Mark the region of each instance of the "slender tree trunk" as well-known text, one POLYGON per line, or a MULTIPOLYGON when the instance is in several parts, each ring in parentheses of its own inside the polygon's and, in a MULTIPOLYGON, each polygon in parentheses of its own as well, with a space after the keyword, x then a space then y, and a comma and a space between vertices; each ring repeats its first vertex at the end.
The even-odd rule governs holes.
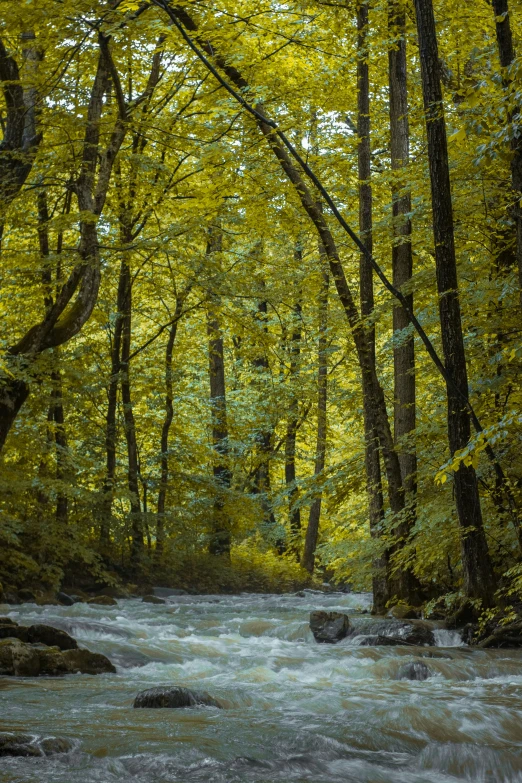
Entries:
POLYGON ((121 348, 124 319, 126 277, 125 270, 126 261, 124 259, 120 267, 116 307, 116 316, 113 336, 111 346, 111 372, 108 390, 105 436, 106 458, 106 471, 102 491, 100 507, 100 545, 103 552, 108 552, 110 545, 110 539, 112 512, 116 478, 117 448, 117 413, 118 391, 120 380, 121 348))
MULTIPOLYGON (((212 426, 212 440, 215 457, 213 468, 215 487, 214 516, 208 551, 214 555, 223 555, 229 558, 231 541, 229 520, 225 516, 226 501, 225 496, 231 485, 231 474, 229 466, 228 425, 227 418, 224 349, 224 345, 220 322, 220 296, 215 292, 211 295, 207 311, 207 328, 209 351, 209 371, 212 426)), ((222 234, 219 228, 211 228, 207 249, 207 255, 220 253, 222 248, 222 234)))
POLYGON ((174 344, 176 339, 178 322, 181 315, 182 305, 182 299, 177 296, 174 320, 170 328, 165 354, 165 415, 161 435, 161 470, 157 507, 156 537, 155 560, 160 563, 163 554, 165 535, 164 523, 166 498, 167 494, 169 475, 169 457, 168 453, 169 443, 169 436, 174 414, 173 403, 172 361, 174 344))
MULTIPOLYGON (((257 448, 257 464, 253 476, 253 494, 259 495, 262 510, 264 524, 274 529, 277 524, 270 499, 271 488, 270 469, 272 450, 273 427, 268 422, 264 422, 255 435, 255 440, 257 448)), ((264 379, 270 370, 268 358, 264 351, 253 360, 253 366, 264 379)), ((262 325, 263 332, 268 332, 266 323, 268 311, 266 300, 259 300, 255 317, 262 325)), ((279 539, 275 543, 278 550, 281 554, 285 548, 285 542, 279 539)), ((261 287, 265 287, 264 280, 261 287)))
MULTIPOLYGON (((358 100, 358 116, 357 129, 359 141, 358 148, 359 208, 359 227, 361 239, 370 252, 373 252, 372 217, 371 164, 369 73, 367 44, 368 18, 368 2, 360 2, 357 9, 358 49, 357 74, 358 100)), ((375 421, 375 412, 371 397, 366 387, 363 391, 363 409, 365 440, 365 466, 371 536, 377 539, 381 538, 384 513, 384 505, 378 436, 375 421)), ((373 591, 373 612, 382 614, 390 596, 387 579, 388 553, 383 551, 382 556, 374 560, 372 581, 373 591)), ((372 268, 365 256, 361 253, 359 263, 360 299, 361 316, 366 319, 372 319, 374 307, 373 274, 372 268)), ((375 328, 373 323, 366 323, 366 328, 369 356, 374 373, 376 371, 375 328)))
MULTIPOLYGON (((411 236, 411 193, 406 189, 405 174, 409 161, 409 132, 404 0, 392 0, 389 6, 389 28, 391 44, 388 53, 390 101, 390 132, 392 175, 392 207, 393 229, 392 266, 393 284, 399 289, 411 279, 413 270, 411 236)), ((416 389, 414 339, 412 335, 394 346, 394 437, 398 452, 404 489, 406 496, 406 506, 402 522, 396 530, 400 547, 410 534, 416 520, 417 458, 415 448, 411 441, 416 425, 416 389), (411 438, 405 446, 404 438, 411 438)), ((410 569, 401 567, 393 574, 393 588, 399 597, 410 603, 418 603, 420 599, 420 586, 410 569)), ((393 329, 395 334, 409 327, 409 319, 402 307, 396 306, 393 310, 393 329)), ((413 312, 413 294, 407 294, 408 308, 413 312)))
MULTIPOLYGON (((467 406, 468 388, 466 361, 462 329, 454 239, 454 231, 446 131, 444 115, 434 14, 431 0, 415 0, 416 15, 428 143, 437 281, 442 341, 446 369, 452 382, 447 383, 449 448, 452 455, 467 445, 470 437, 470 420, 467 406)), ((462 530, 461 543, 465 590, 470 597, 481 598, 486 606, 492 604, 495 581, 483 525, 477 479, 474 467, 461 464, 454 478, 457 513, 462 530)))
MULTIPOLYGON (((125 436, 127 445, 128 467, 127 475, 130 498, 131 544, 131 568, 138 569, 144 553, 143 526, 139 487, 139 463, 135 423, 131 391, 130 372, 130 354, 132 327, 132 287, 131 274, 128 260, 124 258, 122 262, 120 273, 123 292, 122 311, 121 355, 120 368, 121 391, 125 436)), ((130 242, 129 238, 125 237, 126 244, 130 242)))
MULTIPOLYGON (((325 466, 327 438, 327 390, 328 368, 328 307, 329 277, 326 256, 323 246, 319 246, 319 253, 321 265, 321 284, 318 303, 318 361, 317 384, 317 430, 314 472, 314 479, 320 482, 325 466)), ((309 573, 313 573, 315 564, 315 555, 319 531, 322 501, 322 488, 318 487, 310 509, 301 564, 309 573)))
MULTIPOLYGON (((513 202, 513 214, 516 226, 516 256, 519 279, 520 306, 522 309, 522 209, 521 205, 522 193, 522 136, 519 131, 512 134, 511 143, 512 156, 511 161, 512 187, 515 192, 513 202)), ((513 77, 506 73, 507 69, 515 62, 515 56, 509 11, 508 0, 491 0, 495 17, 496 34, 500 64, 503 71, 503 81, 506 91, 511 91, 513 87, 513 77)), ((517 107, 508 114, 508 119, 514 128, 520 123, 520 109, 517 107)))
MULTIPOLYGON (((288 494, 290 529, 290 548, 295 554, 299 562, 299 540, 301 528, 301 518, 300 509, 296 504, 299 493, 296 478, 296 441, 297 437, 299 400, 297 388, 299 369, 301 333, 302 306, 298 300, 293 307, 292 318, 292 324, 289 349, 290 361, 289 375, 290 395, 285 442, 285 482, 288 494)), ((294 254, 297 266, 302 262, 302 252, 300 246, 297 246, 294 254)))
MULTIPOLYGON (((314 469, 314 478, 319 477, 323 472, 325 467, 327 428, 327 387, 328 365, 327 343, 328 327, 328 306, 329 276, 327 266, 327 258, 324 246, 320 241, 318 246, 321 269, 321 284, 318 302, 318 332, 317 419, 316 454, 314 469)), ((310 508, 302 559, 302 565, 309 573, 313 573, 315 562, 315 553, 318 539, 322 501, 322 490, 319 488, 310 508)), ((322 209, 319 203, 317 208, 322 209)))
POLYGON ((58 482, 58 487, 56 505, 56 519, 60 526, 67 526, 68 518, 68 498, 66 492, 64 492, 63 485, 66 480, 69 473, 67 466, 68 460, 67 453, 68 449, 65 422, 61 376, 58 368, 51 373, 51 380, 53 384, 53 388, 51 396, 50 414, 54 423, 54 439, 56 455, 56 478, 58 482))

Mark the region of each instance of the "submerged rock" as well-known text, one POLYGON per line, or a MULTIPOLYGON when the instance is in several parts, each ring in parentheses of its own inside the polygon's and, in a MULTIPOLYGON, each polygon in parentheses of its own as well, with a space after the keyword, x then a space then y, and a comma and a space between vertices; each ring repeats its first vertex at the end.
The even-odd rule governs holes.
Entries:
POLYGON ((100 595, 92 598, 86 602, 91 605, 110 606, 117 606, 117 601, 113 597, 104 595, 100 595))
POLYGON ((147 595, 142 598, 142 602, 148 603, 152 604, 165 605, 166 601, 164 599, 157 597, 154 595, 147 595))
POLYGON ((163 598, 167 598, 171 596, 183 596, 188 594, 188 590, 181 589, 161 587, 153 587, 153 593, 156 597, 163 598))
POLYGON ((345 638, 348 634, 350 627, 350 623, 348 615, 336 612, 315 611, 310 613, 310 627, 316 641, 320 643, 335 643, 345 638))
POLYGON ((40 737, 32 735, 9 733, 0 733, 0 756, 29 757, 41 757, 70 752, 73 748, 73 743, 69 740, 64 738, 46 737, 40 737))
POLYGON ((415 681, 423 681, 427 679, 431 676, 431 672, 428 666, 422 662, 415 661, 403 665, 400 669, 398 675, 398 679, 405 679, 415 681))
POLYGON ((175 686, 161 686, 142 691, 137 695, 133 704, 133 708, 181 708, 199 706, 208 706, 222 708, 222 705, 215 699, 205 692, 193 691, 183 687, 175 686))

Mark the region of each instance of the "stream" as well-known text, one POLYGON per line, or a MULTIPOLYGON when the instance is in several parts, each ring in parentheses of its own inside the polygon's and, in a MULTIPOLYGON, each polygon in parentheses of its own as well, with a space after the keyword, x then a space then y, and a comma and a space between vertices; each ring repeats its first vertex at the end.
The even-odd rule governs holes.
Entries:
POLYGON ((72 675, 62 678, 0 679, 0 730, 70 737, 78 741, 74 752, 47 758, 0 758, 0 783, 207 783, 449 783, 456 780, 477 783, 522 783, 522 650, 472 650, 461 645, 458 633, 437 630, 437 648, 360 647, 361 634, 334 645, 317 645, 308 627, 309 611, 319 609, 347 612, 360 634, 372 633, 384 623, 367 615, 372 596, 365 594, 323 594, 307 591, 303 595, 171 596, 165 605, 152 605, 136 600, 120 600, 116 608, 78 604, 71 607, 24 605, 10 608, 9 616, 24 624, 43 622, 62 628, 76 637, 80 645, 108 656, 117 668, 117 675, 72 675), (223 702, 225 709, 195 708, 176 710, 132 709, 133 699, 141 689, 170 684, 205 690, 223 702), (424 682, 400 679, 401 666, 414 661, 426 663, 431 675, 424 682))

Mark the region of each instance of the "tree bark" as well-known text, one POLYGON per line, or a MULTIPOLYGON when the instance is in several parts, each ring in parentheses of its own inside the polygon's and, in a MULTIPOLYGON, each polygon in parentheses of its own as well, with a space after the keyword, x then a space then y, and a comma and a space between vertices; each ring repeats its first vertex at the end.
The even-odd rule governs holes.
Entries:
MULTIPOLYGON (((508 113, 508 121, 512 124, 513 128, 511 139, 511 148, 512 152, 511 165, 512 186, 515 191, 512 210, 516 228, 516 256, 518 272, 520 305, 522 310, 522 209, 521 205, 522 193, 522 135, 518 127, 520 120, 520 107, 508 113)), ((513 88, 513 78, 506 71, 513 64, 515 57, 509 10, 508 0, 491 0, 495 17, 496 36, 500 63, 503 72, 503 81, 505 89, 508 93, 513 88)))
POLYGON ((128 261, 125 257, 122 261, 120 274, 123 293, 123 297, 121 314, 122 320, 120 375, 124 426, 127 447, 128 467, 127 476, 130 499, 131 543, 131 567, 135 570, 139 569, 144 551, 143 526, 139 486, 139 462, 135 422, 132 399, 130 375, 130 353, 132 329, 132 285, 130 267, 128 261))
MULTIPOLYGON (((300 508, 296 504, 299 493, 296 477, 296 445, 299 414, 299 399, 296 387, 298 382, 300 357, 302 307, 299 299, 292 308, 292 321, 289 345, 289 353, 290 363, 288 380, 290 385, 290 400, 288 406, 288 413, 285 440, 285 483, 288 495, 288 509, 290 525, 290 540, 289 547, 299 561, 301 522, 300 508)), ((300 265, 302 258, 301 247, 297 245, 294 253, 296 264, 300 265)))
MULTIPOLYGON (((393 221, 392 280, 395 287, 399 289, 411 279, 413 270, 411 235, 411 194, 406 188, 405 174, 409 161, 409 137, 405 16, 404 0, 391 0, 388 12, 388 19, 391 45, 388 51, 390 135, 392 174, 392 217, 393 221)), ((406 505, 402 521, 396 529, 399 549, 410 534, 416 522, 417 461, 415 446, 410 442, 416 426, 416 391, 414 339, 412 334, 406 339, 398 337, 400 344, 394 345, 394 434, 406 497, 406 505)), ((400 598, 411 604, 417 604, 420 599, 420 585, 410 569, 402 567, 393 573, 393 589, 400 598)), ((401 305, 393 308, 393 329, 395 336, 409 326, 409 318, 401 305)), ((413 312, 413 294, 406 294, 408 308, 413 312)))
MULTIPOLYGON (((319 244, 319 254, 321 265, 321 285, 318 303, 318 361, 317 384, 317 429, 314 474, 314 480, 320 481, 325 468, 327 437, 327 391, 328 369, 328 306, 329 278, 326 255, 323 247, 319 244)), ((318 487, 310 509, 301 564, 309 573, 313 573, 315 564, 315 555, 319 531, 322 501, 322 488, 318 487)))
MULTIPOLYGON (((226 505, 225 496, 231 485, 231 474, 229 464, 228 425, 227 419, 224 344, 220 321, 220 296, 215 290, 210 297, 207 310, 207 327, 209 354, 210 401, 212 425, 212 441, 215 458, 213 464, 213 472, 215 489, 214 514, 212 529, 209 542, 209 552, 213 555, 222 555, 229 558, 231 541, 230 524, 224 513, 226 505)), ((207 247, 207 255, 219 254, 222 249, 222 233, 219 227, 212 227, 210 231, 207 247)))
POLYGON ((155 556, 156 562, 160 562, 163 555, 165 536, 164 518, 169 476, 169 436, 174 414, 173 403, 173 392, 172 369, 173 349, 177 334, 178 322, 181 316, 183 299, 177 295, 174 319, 170 329, 165 352, 165 415, 161 435, 161 454, 160 479, 157 506, 156 539, 155 556))
MULTIPOLYGON (((357 9, 357 77, 358 119, 357 123, 358 143, 359 215, 359 229, 361 239, 369 251, 373 253, 371 167, 370 113, 370 89, 367 42, 368 18, 368 2, 359 2, 357 9)), ((365 388, 363 392, 363 410, 365 441, 365 467, 371 537, 381 538, 384 515, 384 505, 378 436, 375 421, 375 413, 369 389, 365 388)), ((376 371, 375 326, 371 321, 374 308, 373 271, 367 257, 361 253, 359 262, 360 299, 361 317, 366 320, 365 328, 370 360, 374 374, 376 371)), ((372 568, 373 608, 374 613, 383 613, 390 595, 387 577, 388 553, 383 551, 382 556, 374 560, 372 568)))
MULTIPOLYGON (((434 13, 431 0, 415 0, 421 69, 428 144, 436 267, 442 342, 446 368, 450 380, 447 384, 448 422, 448 436, 451 455, 468 444, 470 436, 470 420, 467 406, 468 388, 466 361, 462 329, 454 239, 453 217, 446 134, 434 13)), ((474 468, 461 463, 454 479, 457 513, 462 530, 461 545, 465 591, 468 596, 481 599, 486 606, 492 604, 495 581, 483 525, 477 479, 474 468)))

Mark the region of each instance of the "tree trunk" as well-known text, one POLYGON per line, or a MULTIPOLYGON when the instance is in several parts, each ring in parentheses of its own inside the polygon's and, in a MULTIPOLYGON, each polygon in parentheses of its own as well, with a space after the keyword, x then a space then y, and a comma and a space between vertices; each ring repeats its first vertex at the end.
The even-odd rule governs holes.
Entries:
MULTIPOLYGON (((319 254, 321 265, 321 285, 318 304, 318 354, 317 395, 317 424, 316 453, 314 469, 314 479, 319 482, 325 467, 327 432, 327 387, 328 365, 328 304, 329 278, 326 255, 323 247, 319 245, 319 254)), ((309 573, 313 573, 315 564, 315 555, 318 538, 322 500, 322 488, 318 488, 310 509, 301 564, 309 573)))
MULTIPOLYGON (((512 156, 511 161, 512 186, 515 192, 513 211, 516 228, 516 256, 519 280, 520 307, 522 308, 522 209, 521 205, 522 193, 522 136, 519 131, 512 134, 511 143, 512 156)), ((512 35, 509 11, 508 0, 491 0, 495 17, 496 34, 499 57, 501 67, 504 71, 503 78, 504 87, 508 90, 512 89, 513 78, 504 73, 515 61, 515 52, 512 35)), ((520 110, 518 107, 508 114, 508 120, 515 128, 520 119, 520 110)))
POLYGON ((169 457, 168 453, 169 443, 169 435, 174 413, 173 405, 172 361, 174 344, 177 334, 177 328, 182 308, 182 299, 178 296, 176 300, 176 305, 174 319, 170 329, 165 354, 165 415, 161 435, 161 470, 157 507, 156 538, 155 559, 159 564, 163 554, 165 535, 164 523, 165 509, 169 475, 169 457))
MULTIPOLYGON (((257 464, 253 474, 252 487, 252 492, 259 496, 263 517, 263 523, 268 528, 275 529, 277 524, 273 510, 270 495, 271 491, 270 464, 272 452, 273 427, 265 420, 262 425, 255 433, 256 453, 257 464)), ((270 369, 267 355, 264 351, 252 360, 253 365, 262 378, 266 377, 270 369)), ((258 302, 255 319, 262 324, 262 332, 267 333, 267 319, 268 309, 266 300, 262 299, 258 302)), ((285 542, 279 538, 274 542, 277 549, 281 554, 285 549, 285 542)), ((265 283, 262 279, 260 287, 265 288, 265 283)))
MULTIPOLYGON (((448 422, 448 436, 451 455, 468 444, 470 436, 470 421, 468 407, 468 385, 465 353, 462 330, 454 240, 454 231, 446 131, 444 115, 434 14, 431 0, 415 0, 420 59, 427 132, 433 219, 436 269, 442 342, 446 368, 450 380, 447 384, 448 422)), ((474 468, 461 463, 454 480, 457 511, 462 531, 461 544, 465 589, 467 596, 483 599, 484 605, 492 605, 495 580, 483 526, 477 478, 474 468)))
MULTIPOLYGON (((409 137, 405 19, 403 0, 391 0, 388 19, 391 44, 388 53, 390 101, 390 132, 392 176, 392 207, 393 229, 392 264, 393 285, 399 289, 411 279, 413 269, 411 237, 411 222, 408 216, 411 211, 411 193, 406 189, 405 174, 409 161, 409 137)), ((406 505, 403 520, 396 530, 400 546, 410 534, 416 520, 417 457, 414 445, 410 441, 405 445, 404 440, 413 436, 416 424, 416 389, 414 339, 412 334, 406 339, 398 337, 400 344, 394 346, 394 437, 398 452, 402 478, 406 497, 406 505)), ((393 574, 393 590, 408 603, 418 604, 420 598, 420 586, 410 569, 401 567, 393 574)), ((408 317, 401 305, 393 308, 393 329, 395 335, 410 326, 408 317)), ((413 312, 413 294, 406 295, 409 310, 413 312)))
MULTIPOLYGON (((207 328, 209 351, 210 402, 212 423, 212 441, 214 453, 213 472, 215 488, 214 517, 209 543, 209 552, 214 555, 223 555, 229 559, 231 542, 230 524, 224 513, 226 502, 225 496, 231 485, 231 476, 228 460, 229 453, 224 354, 224 345, 220 322, 220 298, 217 292, 212 293, 207 310, 207 328)), ((222 248, 222 234, 220 228, 211 228, 207 248, 207 255, 220 253, 222 248)))
MULTIPOLYGON (((143 526, 139 488, 139 463, 135 423, 132 400, 130 377, 130 355, 132 324, 132 285, 130 269, 128 260, 124 258, 121 265, 120 276, 120 282, 122 286, 122 304, 121 315, 122 321, 120 370, 121 390, 125 435, 127 447, 128 465, 128 486, 130 497, 131 546, 131 568, 139 569, 144 551, 143 526)), ((127 236, 124 240, 127 244, 130 241, 127 236)))
MULTIPOLYGON (((289 519, 290 523, 290 543, 289 547, 294 553, 299 562, 301 519, 300 509, 296 504, 299 493, 296 480, 296 442, 297 436, 299 399, 296 386, 298 382, 300 354, 302 309, 301 302, 297 301, 293 307, 292 314, 292 324, 289 348, 290 363, 288 380, 290 385, 290 399, 288 407, 288 413, 285 440, 285 482, 288 494, 289 519)), ((300 246, 297 246, 294 253, 296 262, 299 266, 302 259, 302 252, 300 246)))
POLYGON ((108 552, 110 545, 110 533, 116 476, 117 422, 117 404, 120 375, 121 348, 123 324, 123 311, 125 304, 125 276, 123 268, 126 261, 123 261, 120 269, 116 309, 116 316, 111 349, 111 373, 109 382, 106 421, 105 441, 106 451, 106 470, 102 492, 100 508, 100 545, 103 552, 108 552))
MULTIPOLYGON (((357 7, 358 53, 357 67, 358 111, 357 131, 358 135, 359 221, 360 238, 371 253, 373 252, 372 217, 371 164, 369 73, 367 43, 368 17, 368 6, 366 2, 360 2, 357 7)), ((378 539, 382 534, 384 511, 379 443, 375 422, 375 412, 368 388, 363 388, 363 411, 365 438, 365 468, 371 536, 378 539)), ((387 576, 388 554, 384 552, 382 556, 374 560, 372 581, 373 593, 373 612, 383 614, 389 595, 387 576)), ((370 321, 374 308, 373 273, 372 268, 365 255, 361 254, 359 261, 360 299, 361 317, 370 321)), ((369 358, 374 372, 376 372, 375 327, 373 323, 367 322, 365 326, 368 344, 369 358)))
POLYGON ((63 486, 67 478, 69 472, 67 468, 68 459, 67 454, 68 447, 65 426, 65 422, 61 376, 58 368, 50 374, 53 385, 53 389, 51 395, 50 415, 54 424, 54 439, 56 455, 56 477, 58 484, 56 507, 56 519, 60 526, 67 526, 68 518, 68 498, 63 486))

